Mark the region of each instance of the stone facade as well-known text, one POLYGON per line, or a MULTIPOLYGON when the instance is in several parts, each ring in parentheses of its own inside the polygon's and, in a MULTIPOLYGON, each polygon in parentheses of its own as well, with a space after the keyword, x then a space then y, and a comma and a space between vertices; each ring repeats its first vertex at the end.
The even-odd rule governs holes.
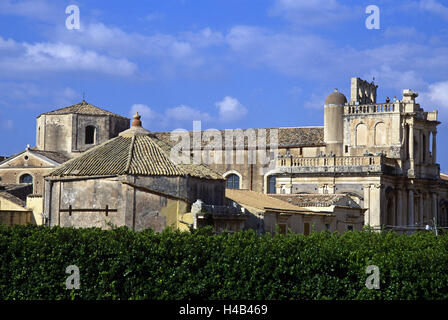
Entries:
POLYGON ((166 143, 141 127, 140 116, 137 114, 131 128, 120 133, 118 137, 112 139, 97 148, 90 149, 78 157, 56 168, 45 179, 44 212, 50 226, 91 227, 109 228, 113 226, 125 226, 137 231, 150 228, 156 231, 161 231, 169 226, 182 229, 181 224, 185 214, 189 213, 192 204, 200 198, 207 204, 223 205, 226 181, 218 174, 202 164, 178 165, 171 161, 166 143))
MULTIPOLYGON (((364 223, 375 228, 388 228, 399 231, 422 229, 427 225, 437 224, 448 227, 448 180, 440 178, 440 169, 437 160, 437 127, 440 123, 437 118, 437 111, 425 111, 416 101, 418 94, 409 89, 403 90, 402 99, 385 103, 377 103, 377 85, 358 78, 351 78, 350 100, 336 90, 328 96, 323 106, 324 123, 322 140, 315 136, 309 136, 305 139, 294 139, 282 144, 282 131, 287 128, 278 128, 279 136, 278 147, 266 150, 270 160, 266 163, 250 163, 248 159, 255 149, 247 146, 243 148, 233 147, 233 151, 242 153, 243 162, 226 162, 223 157, 219 163, 208 162, 210 166, 221 173, 228 180, 232 179, 238 182, 237 188, 267 193, 288 194, 298 193, 307 194, 329 194, 342 193, 348 195, 361 206, 366 209, 364 223)), ((216 154, 217 150, 208 150, 204 142, 201 149, 203 161, 216 154)), ((297 137, 303 128, 298 127, 293 134, 297 137)), ((220 151, 224 154, 224 145, 220 151)), ((192 146, 192 153, 196 151, 192 146)))
POLYGON ((36 129, 36 143, 37 149, 64 153, 71 157, 76 155, 85 151, 93 146, 98 145, 116 136, 121 132, 129 128, 129 119, 106 111, 82 101, 81 103, 69 107, 42 114, 37 118, 36 129))

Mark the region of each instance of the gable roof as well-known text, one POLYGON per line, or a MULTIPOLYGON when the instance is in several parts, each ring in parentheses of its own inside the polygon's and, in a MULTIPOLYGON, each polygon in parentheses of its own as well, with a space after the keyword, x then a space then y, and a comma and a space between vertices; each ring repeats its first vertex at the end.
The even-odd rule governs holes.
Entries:
POLYGON ((0 161, 0 166, 8 162, 13 160, 27 152, 28 152, 33 155, 42 160, 50 163, 54 165, 61 164, 65 162, 70 159, 68 156, 63 153, 60 152, 48 151, 39 150, 35 147, 31 149, 26 149, 5 159, 2 161, 0 161))
POLYGON ((357 203, 348 196, 344 194, 271 194, 270 196, 280 200, 297 206, 304 207, 326 207, 335 206, 357 208, 361 208, 357 203))
POLYGON ((0 184, 0 196, 17 205, 24 207, 26 206, 26 196, 32 193, 32 185, 30 184, 0 184))
POLYGON ((176 164, 170 157, 171 145, 139 126, 134 126, 129 129, 122 132, 119 136, 107 141, 100 145, 92 148, 74 159, 70 160, 53 170, 48 176, 56 177, 69 176, 97 176, 120 175, 129 174, 133 175, 154 176, 189 176, 198 178, 223 180, 221 174, 202 164, 176 164))
MULTIPOLYGON (((278 130, 278 146, 281 147, 320 146, 325 145, 324 140, 324 131, 323 127, 292 127, 290 128, 259 128, 253 129, 257 138, 260 130, 266 130, 266 145, 269 146, 271 142, 271 134, 272 130, 278 130)), ((155 132, 154 134, 161 139, 162 139, 173 145, 178 143, 170 140, 171 132, 155 132)), ((222 139, 222 147, 225 147, 225 130, 217 130, 220 132, 222 139)), ((207 141, 202 141, 202 147, 208 146, 209 142, 207 141)), ((248 145, 247 137, 244 138, 244 146, 247 147, 248 145)), ((190 141, 193 141, 193 132, 190 131, 190 141)), ((236 143, 236 139, 234 139, 234 146, 236 143)), ((192 142, 190 146, 194 146, 192 142)), ((200 133, 206 132, 205 130, 200 133)), ((249 129, 243 129, 244 131, 249 129)))
POLYGON ((275 198, 262 193, 244 189, 226 189, 226 198, 227 198, 241 205, 250 207, 265 211, 285 212, 289 212, 309 214, 320 214, 307 209, 302 207, 297 206, 281 200, 275 198))
POLYGON ((93 115, 104 116, 110 116, 128 120, 130 120, 129 118, 110 112, 88 103, 84 100, 80 102, 80 103, 52 111, 41 114, 44 115, 53 115, 74 114, 93 115))

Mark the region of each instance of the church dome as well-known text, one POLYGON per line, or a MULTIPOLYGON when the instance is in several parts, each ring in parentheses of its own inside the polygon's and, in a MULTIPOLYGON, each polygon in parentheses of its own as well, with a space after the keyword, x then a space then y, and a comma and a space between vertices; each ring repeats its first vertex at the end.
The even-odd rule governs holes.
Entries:
POLYGON ((340 93, 336 88, 334 91, 335 92, 330 93, 327 97, 324 104, 327 105, 343 105, 348 102, 344 94, 340 93))

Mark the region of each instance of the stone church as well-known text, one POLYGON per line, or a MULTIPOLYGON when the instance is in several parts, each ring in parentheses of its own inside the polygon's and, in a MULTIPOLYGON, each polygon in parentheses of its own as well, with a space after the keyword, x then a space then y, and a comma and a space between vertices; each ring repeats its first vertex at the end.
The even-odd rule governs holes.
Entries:
MULTIPOLYGON (((269 194, 288 194, 290 201, 296 202, 295 197, 307 202, 306 198, 315 198, 316 194, 338 195, 344 194, 349 196, 365 209, 364 223, 375 229, 387 228, 400 232, 416 230, 435 223, 439 226, 448 227, 448 185, 447 176, 440 173, 440 168, 437 162, 437 127, 440 123, 437 119, 437 111, 425 111, 416 101, 418 94, 410 90, 403 90, 403 98, 383 103, 377 103, 377 85, 358 78, 351 78, 350 100, 336 89, 328 95, 323 105, 324 127, 314 127, 278 128, 278 141, 276 153, 271 152, 271 160, 268 164, 250 163, 247 160, 250 154, 256 150, 245 145, 243 149, 245 162, 236 165, 218 161, 218 164, 210 163, 211 167, 222 172, 227 181, 227 188, 248 189, 269 194)), ((206 158, 217 151, 203 147, 203 157, 206 158)))
MULTIPOLYGON (((203 141, 190 147, 188 152, 199 152, 212 171, 219 173, 228 189, 250 190, 259 194, 264 193, 303 209, 308 208, 336 207, 340 210, 362 210, 364 224, 377 229, 383 228, 404 232, 423 229, 427 224, 448 227, 448 176, 441 174, 437 159, 437 111, 425 111, 416 101, 418 94, 410 90, 403 90, 402 98, 382 103, 377 102, 377 85, 358 78, 351 78, 350 99, 337 90, 329 94, 323 105, 324 126, 256 129, 243 130, 246 137, 242 146, 231 143, 232 161, 218 160, 228 150, 211 148, 203 141), (266 161, 253 163, 248 160, 259 149, 247 142, 250 134, 258 136, 266 134, 266 161), (234 161, 239 151, 242 155, 243 162, 234 161)), ((48 196, 57 189, 49 190, 50 185, 62 187, 67 169, 73 177, 79 175, 71 166, 76 163, 88 172, 89 155, 97 155, 97 148, 114 141, 133 141, 124 137, 133 136, 152 145, 156 141, 163 141, 165 149, 176 144, 169 132, 141 132, 135 135, 135 129, 130 128, 130 119, 110 112, 83 101, 77 104, 40 115, 36 123, 36 147, 27 147, 24 151, 0 161, 0 184, 32 186, 29 208, 33 207, 34 223, 45 223, 44 202, 47 208, 53 203, 48 196), (43 187, 46 176, 47 187, 43 187)), ((198 197, 187 188, 183 194, 170 192, 151 196, 154 203, 177 203, 181 196, 188 204, 198 197)), ((125 206, 135 206, 126 189, 133 183, 124 178, 116 194, 127 200, 125 206)), ((126 177, 126 172, 121 170, 124 163, 117 163, 116 172, 106 174, 104 185, 118 184, 114 176, 126 177)), ((100 174, 85 174, 87 190, 105 187, 95 181, 100 174)), ((220 189, 217 177, 205 179, 204 190, 220 189)), ((64 213, 74 214, 68 206, 71 199, 61 199, 64 213)), ((106 210, 104 198, 91 198, 92 203, 100 200, 102 212, 106 210)), ((101 172, 102 161, 96 161, 94 167, 101 172)), ((215 195, 206 201, 212 205, 219 196, 215 195)), ((120 154, 125 162, 130 161, 129 154, 120 154)), ((149 183, 143 170, 139 179, 149 183)), ((196 170, 193 166, 190 171, 193 182, 196 170)), ((134 225, 144 221, 134 216, 134 225)), ((81 183, 71 182, 73 191, 81 183)), ((344 214, 346 220, 355 219, 349 214, 344 214)), ((195 190, 202 190, 200 184, 195 183, 195 190)), ((160 181, 177 179, 160 177, 160 181)), ((234 192, 233 197, 237 200, 241 196, 234 192)), ((203 197, 214 192, 204 191, 203 197)), ((143 154, 136 154, 131 157, 136 159, 143 154)), ((221 198, 215 205, 224 204, 221 198)), ((115 207, 110 209, 119 209, 117 202, 115 207)), ((207 135, 204 130, 199 135, 207 135)), ((111 153, 120 151, 114 148, 111 153)))

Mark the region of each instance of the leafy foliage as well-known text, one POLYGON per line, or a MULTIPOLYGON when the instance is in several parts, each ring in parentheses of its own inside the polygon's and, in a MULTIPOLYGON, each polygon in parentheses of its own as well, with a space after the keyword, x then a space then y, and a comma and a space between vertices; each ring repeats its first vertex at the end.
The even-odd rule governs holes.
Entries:
POLYGON ((448 299, 448 234, 442 234, 437 237, 430 233, 417 233, 410 235, 401 235, 393 233, 378 233, 367 230, 359 232, 350 231, 343 234, 324 232, 307 236, 295 234, 279 235, 259 235, 252 231, 214 235, 211 229, 200 229, 191 233, 172 230, 156 233, 150 230, 134 232, 124 227, 111 230, 25 226, 5 227, 0 225, 0 299, 387 299, 448 299), (64 283, 69 275, 64 272, 69 265, 77 265, 80 270, 80 290, 67 290, 64 283), (368 276, 365 272, 367 265, 377 265, 380 271, 380 289, 367 289, 365 283, 368 276))

